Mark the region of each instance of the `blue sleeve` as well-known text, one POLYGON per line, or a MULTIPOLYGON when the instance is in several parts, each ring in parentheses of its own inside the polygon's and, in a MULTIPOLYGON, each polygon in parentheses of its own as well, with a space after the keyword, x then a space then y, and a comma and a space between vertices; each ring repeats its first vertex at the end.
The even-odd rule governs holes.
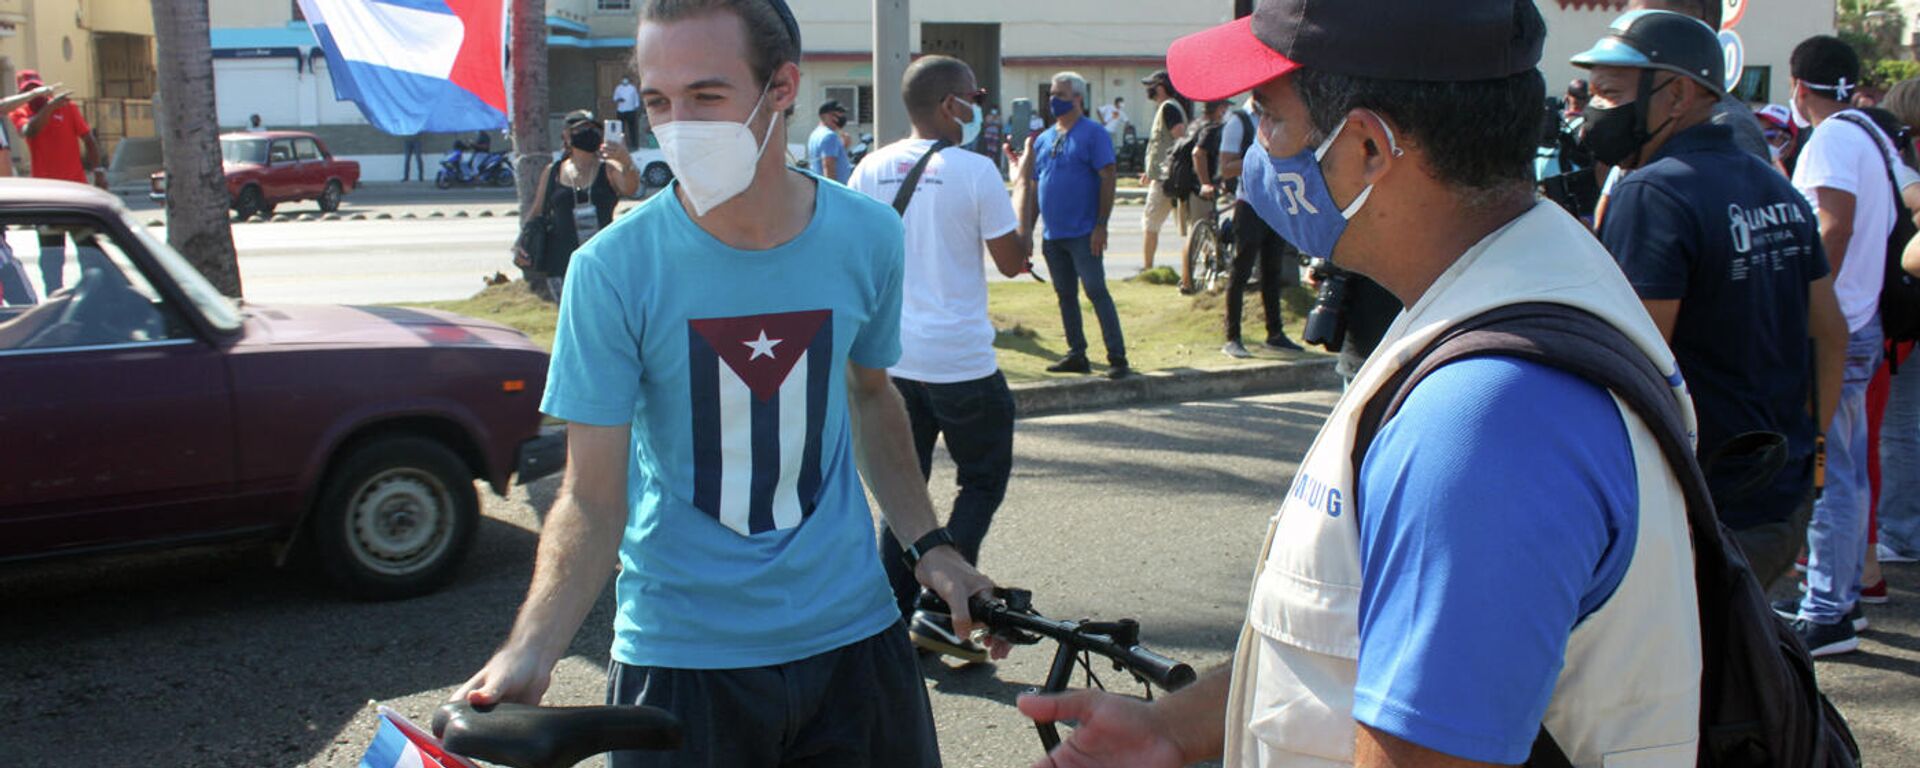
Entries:
POLYGON ((1371 727, 1458 758, 1504 764, 1521 763, 1528 755, 1562 668, 1570 632, 1580 620, 1604 603, 1625 575, 1637 523, 1637 477, 1625 425, 1615 402, 1601 387, 1553 368, 1490 356, 1448 364, 1423 381, 1378 435, 1361 466, 1358 519, 1363 575, 1358 673, 1353 717, 1371 727))
POLYGON ((1116 160, 1115 152, 1110 135, 1105 130, 1097 130, 1089 132, 1092 137, 1089 160, 1091 167, 1097 171, 1115 164, 1116 160))
POLYGON ((1620 265, 1628 281, 1642 300, 1678 300, 1685 296, 1694 264, 1696 227, 1688 207, 1671 194, 1630 175, 1614 188, 1601 232, 1601 240, 1620 265))
POLYGON ((878 241, 884 243, 882 257, 877 266, 877 291, 872 311, 866 323, 856 334, 848 356, 852 363, 868 369, 886 369, 896 364, 901 356, 900 324, 903 296, 904 261, 904 233, 898 218, 888 209, 888 221, 893 231, 878 241))
POLYGON ((632 319, 635 314, 608 274, 605 260, 593 257, 590 246, 574 256, 566 278, 541 410, 552 417, 571 422, 602 426, 627 425, 633 420, 643 368, 639 357, 641 330, 632 319))

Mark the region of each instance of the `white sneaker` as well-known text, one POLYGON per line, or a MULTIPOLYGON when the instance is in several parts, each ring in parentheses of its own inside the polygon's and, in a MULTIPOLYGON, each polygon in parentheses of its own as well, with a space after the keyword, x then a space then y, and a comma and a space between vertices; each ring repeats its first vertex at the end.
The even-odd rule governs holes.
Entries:
POLYGON ((1221 349, 1222 353, 1230 357, 1238 359, 1246 359, 1253 356, 1240 341, 1227 341, 1221 349))
POLYGON ((1904 564, 1920 562, 1920 558, 1903 554, 1883 543, 1876 543, 1876 552, 1880 563, 1904 564))

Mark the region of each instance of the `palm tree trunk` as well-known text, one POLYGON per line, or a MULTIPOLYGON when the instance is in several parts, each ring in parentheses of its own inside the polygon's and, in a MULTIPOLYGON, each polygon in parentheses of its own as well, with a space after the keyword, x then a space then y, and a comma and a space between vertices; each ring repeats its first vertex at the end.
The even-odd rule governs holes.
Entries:
POLYGON ((152 0, 157 56, 157 83, 164 102, 159 119, 167 183, 166 215, 169 244, 189 261, 224 295, 241 297, 241 283, 228 215, 229 203, 219 144, 207 0, 152 0))
MULTIPOLYGON (((549 102, 547 80, 549 58, 545 18, 546 0, 513 0, 510 60, 512 72, 512 120, 515 154, 515 176, 522 223, 535 214, 531 209, 537 192, 541 174, 551 161, 551 147, 548 129, 549 102)), ((522 269, 522 276, 540 293, 544 293, 544 281, 534 279, 543 276, 534 269, 522 269)))

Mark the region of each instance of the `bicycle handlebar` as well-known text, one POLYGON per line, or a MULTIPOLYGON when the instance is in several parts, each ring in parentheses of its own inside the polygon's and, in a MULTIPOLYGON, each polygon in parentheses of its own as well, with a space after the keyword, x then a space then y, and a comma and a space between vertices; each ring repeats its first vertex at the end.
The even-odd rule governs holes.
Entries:
POLYGON ((682 740, 681 722, 667 711, 645 706, 542 707, 501 703, 481 711, 465 701, 442 705, 435 713, 431 729, 450 752, 513 768, 568 768, 604 752, 635 750, 660 751, 680 748, 682 740))
POLYGON ((1022 590, 1002 590, 1000 595, 992 599, 976 596, 969 600, 969 607, 975 619, 1005 636, 1008 630, 1036 634, 1078 651, 1086 651, 1110 659, 1126 670, 1169 691, 1176 690, 1194 682, 1198 678, 1193 668, 1139 645, 1139 624, 1130 618, 1114 622, 1059 621, 1031 612, 1029 595, 1022 601, 1022 590))

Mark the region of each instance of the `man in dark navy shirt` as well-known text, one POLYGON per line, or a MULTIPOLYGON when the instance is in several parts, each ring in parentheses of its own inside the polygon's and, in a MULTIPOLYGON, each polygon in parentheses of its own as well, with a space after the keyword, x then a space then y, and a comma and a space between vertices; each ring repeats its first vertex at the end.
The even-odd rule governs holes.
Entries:
POLYGON ((1724 91, 1721 76, 1698 72, 1720 56, 1711 29, 1691 18, 1660 12, 1658 16, 1615 26, 1615 34, 1573 61, 1591 69, 1592 104, 1587 113, 1590 144, 1621 157, 1616 165, 1632 171, 1613 190, 1611 211, 1599 233, 1671 345, 1694 397, 1700 428, 1698 448, 1723 521, 1733 530, 1763 585, 1785 573, 1800 547, 1813 492, 1816 423, 1811 413, 1814 366, 1807 339, 1815 338, 1823 415, 1830 418, 1846 346, 1846 325, 1838 307, 1814 212, 1783 176, 1738 146, 1730 128, 1710 122, 1724 91), (1739 488, 1759 457, 1729 442, 1751 431, 1784 435, 1788 462, 1769 482, 1756 488, 1739 488))

